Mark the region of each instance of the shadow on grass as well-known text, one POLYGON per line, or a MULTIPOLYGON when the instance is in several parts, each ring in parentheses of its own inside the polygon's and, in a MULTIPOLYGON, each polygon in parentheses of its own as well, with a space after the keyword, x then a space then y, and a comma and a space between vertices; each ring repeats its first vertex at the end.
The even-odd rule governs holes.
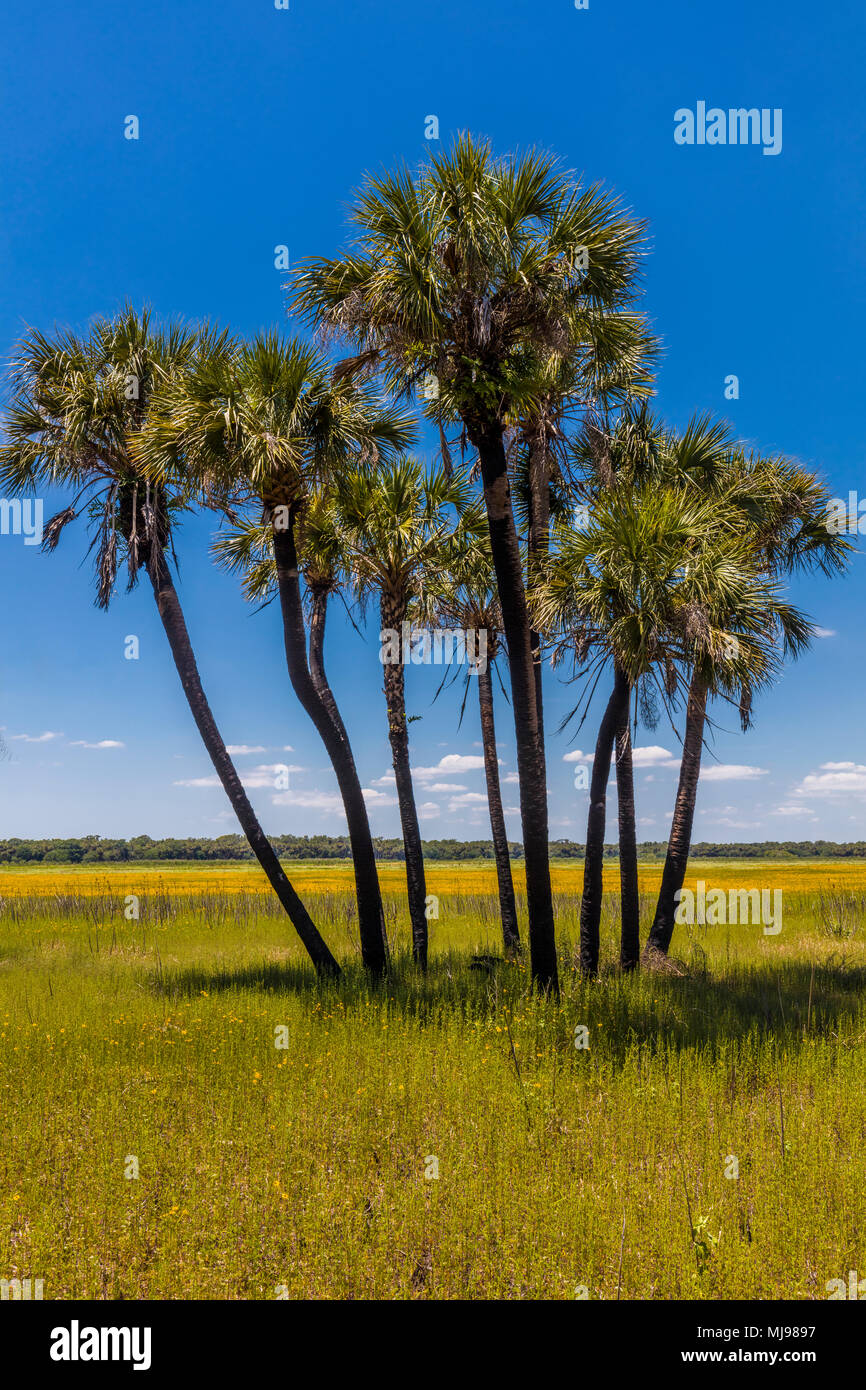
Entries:
POLYGON ((515 1018, 529 1015, 559 1047, 572 1049, 575 1022, 587 1023, 602 1040, 605 1057, 621 1060, 638 1044, 651 1050, 707 1049, 715 1055, 728 1044, 751 1036, 762 1042, 773 1039, 784 1049, 801 1044, 805 1036, 828 1037, 864 1016, 866 969, 831 958, 823 963, 786 960, 778 964, 730 965, 715 974, 705 969, 672 976, 643 971, 626 976, 613 969, 592 981, 583 980, 568 961, 562 960, 562 993, 558 1000, 533 994, 526 962, 498 961, 475 969, 469 952, 436 957, 425 977, 416 970, 408 954, 395 956, 390 974, 382 980, 369 976, 360 964, 349 962, 336 982, 319 982, 310 967, 286 962, 265 962, 213 969, 199 966, 149 975, 148 984, 155 993, 174 998, 222 992, 296 996, 311 1006, 341 1003, 348 1013, 375 1004, 424 1026, 438 1026, 450 1019, 480 1019, 497 1017, 506 1006, 515 1018))
POLYGON ((819 964, 804 960, 729 967, 715 974, 705 969, 678 977, 643 974, 620 1005, 614 1000, 607 1016, 616 1041, 613 1051, 624 1052, 622 1026, 632 1031, 632 1042, 645 1038, 651 1047, 704 1048, 716 1056, 726 1045, 750 1037, 763 1044, 771 1040, 785 1050, 801 1045, 805 1037, 828 1038, 862 1021, 866 1028, 866 969, 841 962, 819 964))
POLYGON ((363 1004, 375 999, 391 1007, 413 1013, 430 1006, 452 1008, 465 1004, 495 1012, 503 1000, 531 994, 527 963, 476 957, 470 952, 436 956, 425 975, 416 968, 409 952, 394 952, 389 973, 382 978, 369 974, 358 961, 341 962, 341 976, 335 980, 319 980, 310 965, 279 961, 253 962, 236 966, 208 968, 204 966, 162 970, 148 975, 148 986, 159 994, 183 997, 207 993, 251 990, 276 995, 296 995, 315 1004, 327 1000, 363 1004))

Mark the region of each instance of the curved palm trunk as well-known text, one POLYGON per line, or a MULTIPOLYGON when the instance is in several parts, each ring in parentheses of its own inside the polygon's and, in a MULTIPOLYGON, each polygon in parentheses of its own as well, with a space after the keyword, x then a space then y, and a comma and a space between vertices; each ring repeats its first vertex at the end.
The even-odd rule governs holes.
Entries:
POLYGON ((682 888, 688 863, 701 762, 707 698, 707 684, 696 670, 690 684, 680 774, 669 842, 656 909, 646 948, 648 954, 667 954, 675 927, 676 896, 682 888))
POLYGON ((426 914, 426 881, 421 837, 410 767, 408 731, 406 720, 402 625, 405 615, 405 605, 383 590, 381 598, 381 630, 400 633, 399 649, 401 661, 384 663, 384 681, 392 759, 396 782, 405 858, 409 909, 415 962, 426 972, 428 951, 428 926, 426 914))
POLYGON ((504 948, 506 956, 514 956, 520 952, 520 939, 516 905, 502 801, 496 746, 491 668, 488 660, 483 671, 479 667, 477 676, 482 738, 490 819, 497 875, 504 948))
POLYGON ((633 970, 640 962, 640 924, 634 785, 629 703, 625 715, 616 734, 616 770, 618 801, 621 919, 620 963, 623 970, 633 970))
MULTIPOLYGON (((330 707, 317 688, 309 666, 292 514, 287 528, 272 530, 282 616, 287 664, 293 690, 321 737, 335 772, 346 815, 354 868, 362 957, 365 967, 377 973, 384 973, 389 962, 383 908, 367 811, 350 744, 338 712, 335 720, 331 710, 336 711, 336 704, 331 694, 330 707)), ((325 618, 322 614, 322 638, 325 618)))
POLYGON ((309 666, 311 678, 317 694, 325 705, 331 719, 343 737, 349 740, 336 701, 326 675, 324 664, 324 644, 329 590, 311 583, 308 577, 307 583, 311 604, 309 624, 309 666))
POLYGON ((198 729, 217 774, 250 845, 320 975, 335 976, 340 974, 339 966, 288 879, 250 804, 214 719, 203 690, 182 609, 164 556, 153 565, 150 576, 158 609, 189 706, 198 729))
POLYGON ((596 743, 591 782, 585 853, 585 868, 580 923, 580 965, 583 975, 595 975, 598 969, 600 942, 600 922, 603 892, 603 866, 606 820, 606 795, 614 743, 624 718, 628 719, 629 689, 625 675, 618 669, 615 674, 614 686, 602 719, 596 743))
POLYGON ((515 728, 527 891, 531 964, 533 978, 542 988, 558 992, 558 979, 555 928, 549 864, 548 815, 544 742, 537 696, 536 674, 519 541, 515 527, 501 427, 497 426, 477 435, 474 441, 479 449, 492 554, 507 646, 515 728))
MULTIPOLYGON (((528 572, 531 583, 533 561, 547 552, 549 544, 550 520, 550 497, 549 488, 550 472, 546 443, 543 436, 532 438, 530 446, 529 468, 530 514, 528 533, 528 572)), ((541 635, 533 629, 530 634, 536 685, 536 702, 540 734, 543 742, 543 707, 541 635)))
MULTIPOLYGON (((347 732, 325 672, 324 661, 324 639, 328 591, 314 589, 312 593, 313 607, 310 625, 310 672, 313 684, 335 727, 344 753, 347 791, 343 791, 344 782, 338 777, 346 808, 347 799, 352 808, 352 817, 349 830, 355 875, 357 900, 365 904, 365 917, 371 921, 378 920, 387 958, 387 938, 378 872, 367 809, 347 732)), ((374 931, 373 942, 379 939, 374 931)))

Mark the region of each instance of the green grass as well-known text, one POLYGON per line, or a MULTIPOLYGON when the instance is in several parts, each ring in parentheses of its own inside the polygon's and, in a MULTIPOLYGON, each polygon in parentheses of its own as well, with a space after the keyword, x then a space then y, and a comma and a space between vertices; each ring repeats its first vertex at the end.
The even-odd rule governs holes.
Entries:
POLYGON ((312 901, 317 919, 347 968, 337 986, 317 986, 277 906, 253 893, 188 895, 143 894, 141 920, 127 921, 116 896, 7 899, 0 915, 0 1277, 43 1278, 45 1298, 274 1298, 280 1285, 293 1297, 573 1298, 581 1285, 591 1298, 826 1298, 826 1281, 866 1267, 866 960, 863 898, 786 897, 784 931, 776 938, 749 927, 680 929, 674 945, 688 973, 622 978, 615 969, 615 899, 606 907, 603 978, 585 984, 574 971, 579 900, 558 901, 563 990, 558 1003, 531 996, 523 967, 503 964, 491 975, 468 969, 472 953, 498 951, 496 902, 486 894, 442 897, 428 979, 411 968, 403 903, 385 903, 396 954, 392 980, 373 986, 358 966, 354 906, 348 893, 325 893, 312 901), (577 1026, 588 1028, 589 1049, 574 1047, 577 1026), (278 1026, 288 1028, 288 1049, 274 1046, 278 1026), (730 1154, 739 1160, 739 1177, 725 1178, 730 1154), (133 1154, 140 1176, 124 1177, 133 1154))

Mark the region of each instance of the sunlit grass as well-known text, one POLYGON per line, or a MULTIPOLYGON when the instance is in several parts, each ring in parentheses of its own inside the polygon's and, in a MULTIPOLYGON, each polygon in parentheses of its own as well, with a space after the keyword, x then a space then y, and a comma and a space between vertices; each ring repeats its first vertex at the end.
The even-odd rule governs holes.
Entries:
MULTIPOLYGON (((866 877, 860 865, 828 866, 798 893, 780 876, 813 867, 713 864, 708 884, 786 888, 783 931, 773 938, 750 926, 678 928, 673 949, 687 973, 622 978, 616 970, 616 898, 606 900, 602 980, 585 984, 575 973, 580 867, 556 900, 564 992, 558 1002, 532 997, 523 965, 470 970, 472 955, 500 952, 490 866, 430 865, 430 891, 441 894, 428 979, 419 979, 409 962, 405 901, 386 881, 386 909, 395 956, 392 978, 376 986, 359 969, 354 905, 347 870, 328 865, 326 884, 305 883, 313 914, 346 970, 334 987, 318 986, 278 905, 256 890, 254 869, 171 869, 121 866, 94 888, 84 872, 4 873, 0 890, 0 1277, 43 1278, 45 1297, 274 1298, 279 1285, 292 1297, 573 1298, 581 1285, 597 1298, 824 1298, 826 1281, 866 1267, 866 1004, 866 877), (140 894, 138 919, 123 916, 127 893, 140 894), (10 893, 9 879, 27 879, 26 897, 10 893), (575 1048, 575 1028, 583 1025, 590 1047, 575 1048), (842 875, 860 869, 859 887, 842 875)), ((651 911, 652 869, 643 879, 645 923, 651 911)))
MULTIPOLYGON (((66 865, 0 865, 0 898, 52 893, 73 894, 129 893, 161 890, 168 892, 258 893, 269 895, 270 889, 262 870, 253 862, 218 862, 166 861, 162 863, 118 863, 66 865)), ((787 861, 693 859, 686 882, 692 886, 700 878, 710 887, 771 887, 794 893, 835 888, 866 891, 866 860, 787 861)), ((494 861, 477 861, 427 862, 426 875, 431 893, 473 891, 490 894, 497 892, 494 861)), ((346 861, 285 861, 286 871, 301 893, 344 892, 351 886, 351 865, 346 861)), ((553 860, 552 876, 555 892, 580 893, 583 877, 583 860, 553 860)), ((378 864, 383 893, 400 896, 405 892, 405 869, 401 862, 387 861, 378 864)), ((662 869, 661 861, 640 866, 641 888, 648 893, 658 890, 662 869)), ((605 888, 616 892, 619 870, 616 861, 609 861, 604 868, 605 888)), ((512 865, 516 885, 524 887, 524 867, 518 859, 512 865)))

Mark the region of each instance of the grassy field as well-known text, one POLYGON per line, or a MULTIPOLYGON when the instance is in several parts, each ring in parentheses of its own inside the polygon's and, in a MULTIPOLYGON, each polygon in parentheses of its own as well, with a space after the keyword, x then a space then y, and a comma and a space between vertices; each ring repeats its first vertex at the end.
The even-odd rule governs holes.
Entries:
MULTIPOLYGON (((168 861, 161 863, 36 866, 0 865, 0 898, 57 893, 95 895, 141 891, 239 893, 271 893, 259 866, 248 862, 201 863, 168 861)), ((791 893, 824 892, 835 889, 866 893, 866 862, 837 860, 816 861, 692 860, 687 882, 692 886, 700 878, 712 886, 731 886, 779 888, 791 893)), ((432 893, 496 893, 496 876, 492 860, 459 862, 429 862, 426 867, 428 885, 432 893)), ((347 892, 352 884, 349 861, 287 861, 288 874, 300 893, 347 892)), ((552 861, 553 888, 560 894, 581 893, 583 861, 552 861)), ((406 871, 400 862, 383 862, 378 867, 383 894, 404 896, 406 871)), ((640 865, 641 888, 648 893, 657 892, 662 870, 661 861, 640 865)), ((605 864, 605 888, 613 892, 618 890, 618 865, 614 862, 605 864)), ((514 865, 515 884, 524 887, 523 867, 518 860, 514 865)))
MULTIPOLYGON (((784 930, 766 937, 758 926, 679 927, 673 944, 684 973, 623 978, 616 972, 616 866, 605 911, 603 977, 587 984, 574 972, 581 865, 555 869, 563 990, 559 1002, 533 998, 518 964, 471 971, 471 955, 500 948, 491 864, 431 864, 428 890, 439 897, 439 917, 431 922, 432 968, 424 981, 411 968, 400 864, 382 866, 395 971, 387 984, 372 985, 359 969, 350 870, 337 864, 289 865, 289 871, 346 971, 336 986, 317 986, 283 916, 252 866, 115 866, 3 869, 0 884, 0 1278, 43 1278, 45 1297, 265 1298, 288 1297, 413 1298, 827 1298, 826 1281, 866 1269, 866 864, 711 863, 691 867, 710 886, 784 889, 784 930), (137 894, 139 918, 124 915, 129 894, 137 894)), ((661 866, 642 868, 645 921, 661 866)))

